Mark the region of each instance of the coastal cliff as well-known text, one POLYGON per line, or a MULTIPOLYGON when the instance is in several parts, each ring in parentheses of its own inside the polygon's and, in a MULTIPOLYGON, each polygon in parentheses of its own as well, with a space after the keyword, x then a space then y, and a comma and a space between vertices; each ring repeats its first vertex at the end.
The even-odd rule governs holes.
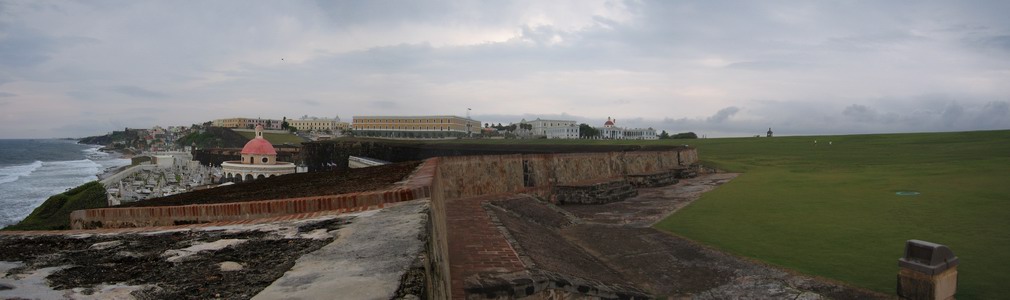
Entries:
POLYGON ((35 209, 32 213, 19 223, 5 227, 3 230, 61 230, 70 228, 69 217, 70 213, 76 210, 107 207, 107 195, 104 187, 97 181, 92 181, 62 193, 50 197, 41 205, 35 209))

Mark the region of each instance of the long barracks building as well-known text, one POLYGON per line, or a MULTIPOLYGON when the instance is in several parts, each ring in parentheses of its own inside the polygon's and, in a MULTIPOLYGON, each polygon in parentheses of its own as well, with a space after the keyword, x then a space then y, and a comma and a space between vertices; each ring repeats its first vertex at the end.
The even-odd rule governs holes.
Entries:
POLYGON ((353 116, 352 128, 355 135, 364 136, 398 138, 437 138, 464 137, 479 133, 482 125, 479 121, 463 117, 446 115, 435 115, 433 116, 353 116))

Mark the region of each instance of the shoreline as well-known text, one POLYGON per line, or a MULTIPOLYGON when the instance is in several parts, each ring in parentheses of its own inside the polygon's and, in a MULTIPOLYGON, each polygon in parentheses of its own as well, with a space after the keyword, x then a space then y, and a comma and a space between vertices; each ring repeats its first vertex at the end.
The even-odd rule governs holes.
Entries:
MULTIPOLYGON (((80 139, 76 139, 76 144, 98 147, 97 151, 108 154, 110 155, 109 160, 120 159, 131 159, 136 155, 130 151, 126 151, 110 147, 106 145, 97 144, 83 143, 80 139)), ((123 166, 115 167, 108 167, 95 174, 96 180, 101 181, 107 178, 114 176, 119 173, 124 171, 133 165, 132 162, 123 166)))

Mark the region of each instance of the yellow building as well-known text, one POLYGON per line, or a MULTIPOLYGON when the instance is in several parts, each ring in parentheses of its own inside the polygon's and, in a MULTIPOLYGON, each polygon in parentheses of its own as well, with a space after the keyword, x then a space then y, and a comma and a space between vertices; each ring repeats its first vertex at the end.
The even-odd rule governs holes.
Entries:
POLYGON ((212 122, 213 126, 229 128, 252 129, 257 125, 262 125, 266 129, 281 129, 281 120, 254 118, 244 118, 238 117, 236 118, 217 119, 212 122))
POLYGON ((333 133, 339 133, 339 131, 350 128, 350 124, 336 120, 337 119, 309 118, 311 119, 293 120, 287 120, 289 126, 297 128, 300 131, 329 131, 333 133))
POLYGON ((481 129, 481 122, 472 119, 455 116, 441 115, 439 116, 354 116, 352 127, 355 135, 362 136, 401 138, 435 138, 464 137, 479 133, 481 129))

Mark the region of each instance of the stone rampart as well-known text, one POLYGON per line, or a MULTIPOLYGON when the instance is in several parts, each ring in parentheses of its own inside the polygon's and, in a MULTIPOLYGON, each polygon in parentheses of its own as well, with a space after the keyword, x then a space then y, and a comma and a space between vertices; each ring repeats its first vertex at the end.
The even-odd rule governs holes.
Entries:
POLYGON ((392 162, 398 162, 422 160, 435 157, 530 154, 591 153, 632 153, 642 151, 664 151, 682 149, 688 149, 690 147, 662 145, 564 145, 496 144, 460 142, 456 143, 433 143, 422 141, 387 140, 343 138, 335 140, 303 143, 300 154, 301 158, 310 172, 335 170, 339 171, 348 168, 347 162, 348 156, 362 156, 392 162))
POLYGON ((322 211, 337 211, 350 212, 381 208, 387 204, 431 197, 430 187, 435 165, 433 159, 421 164, 408 180, 396 187, 384 190, 336 195, 245 202, 180 206, 107 208, 73 211, 70 216, 72 229, 114 228, 162 226, 243 220, 322 211))
POLYGON ((492 155, 443 157, 438 165, 441 182, 441 189, 446 199, 494 194, 512 193, 529 189, 548 190, 558 184, 574 184, 587 181, 622 178, 632 174, 645 174, 684 168, 697 163, 696 150, 691 147, 666 151, 652 151, 588 153, 534 154, 492 155))
POLYGON ((694 148, 678 148, 660 151, 639 151, 583 153, 540 153, 439 157, 431 184, 431 220, 428 234, 431 238, 426 251, 426 277, 428 281, 428 299, 461 299, 524 295, 538 299, 558 297, 622 297, 637 298, 637 294, 622 295, 600 285, 572 286, 572 290, 550 288, 552 280, 525 280, 488 285, 491 289, 522 290, 519 294, 500 295, 480 289, 467 290, 467 274, 492 270, 514 272, 517 266, 522 269, 523 263, 510 256, 511 251, 502 246, 505 239, 500 232, 500 227, 491 221, 482 207, 484 202, 496 196, 521 192, 549 198, 553 187, 596 181, 623 181, 629 175, 663 173, 649 178, 658 181, 660 177, 666 179, 673 170, 686 168, 697 163, 697 154, 694 148))

